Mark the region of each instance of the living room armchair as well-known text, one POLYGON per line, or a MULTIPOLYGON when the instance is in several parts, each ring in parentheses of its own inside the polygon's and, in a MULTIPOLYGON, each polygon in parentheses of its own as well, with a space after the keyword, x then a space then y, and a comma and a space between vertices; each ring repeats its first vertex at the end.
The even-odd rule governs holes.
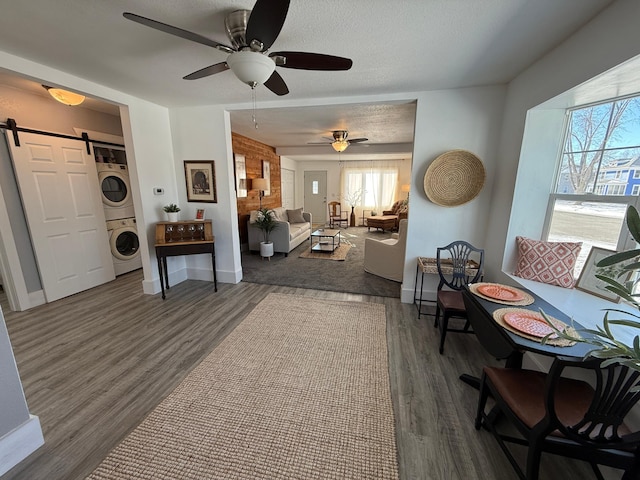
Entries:
POLYGON ((372 238, 365 238, 364 265, 364 270, 369 273, 398 282, 402 282, 404 270, 407 229, 407 220, 404 219, 399 222, 399 229, 397 234, 393 234, 393 238, 383 240, 379 240, 372 238))

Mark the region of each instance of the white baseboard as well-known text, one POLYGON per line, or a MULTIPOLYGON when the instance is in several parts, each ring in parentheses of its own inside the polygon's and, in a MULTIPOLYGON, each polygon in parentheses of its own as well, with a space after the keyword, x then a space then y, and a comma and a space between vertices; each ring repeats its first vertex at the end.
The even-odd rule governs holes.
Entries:
POLYGON ((46 303, 46 299, 43 290, 39 290, 37 291, 28 293, 28 297, 29 307, 27 308, 32 308, 38 306, 43 305, 46 303))
POLYGON ((0 438, 0 477, 8 471, 19 463, 44 444, 44 440, 38 417, 30 414, 30 419, 26 422, 0 438))
MULTIPOLYGON (((199 280, 213 282, 213 274, 210 269, 190 268, 183 268, 183 269, 169 273, 169 283, 172 287, 188 279, 199 280)), ((218 283, 227 283, 238 284, 242 279, 242 271, 233 272, 216 270, 218 283)), ((145 294, 153 295, 159 293, 161 290, 159 277, 152 280, 143 280, 143 290, 145 294)))

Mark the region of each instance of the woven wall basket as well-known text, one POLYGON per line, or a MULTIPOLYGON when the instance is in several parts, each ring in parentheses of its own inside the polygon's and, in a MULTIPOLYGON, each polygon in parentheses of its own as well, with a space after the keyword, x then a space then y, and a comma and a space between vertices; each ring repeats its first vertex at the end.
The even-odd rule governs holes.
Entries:
POLYGON ((452 150, 437 157, 428 167, 424 177, 424 190, 429 200, 438 205, 450 207, 462 205, 472 200, 480 193, 485 181, 485 170, 481 160, 472 153, 464 150, 452 150))

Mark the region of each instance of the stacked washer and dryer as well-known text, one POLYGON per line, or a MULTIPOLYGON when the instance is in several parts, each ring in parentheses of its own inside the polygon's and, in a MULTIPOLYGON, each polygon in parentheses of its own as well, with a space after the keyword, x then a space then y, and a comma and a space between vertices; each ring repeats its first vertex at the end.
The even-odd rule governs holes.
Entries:
POLYGON ((94 152, 101 193, 115 274, 120 275, 141 268, 142 264, 139 248, 139 241, 129 177, 124 150, 117 150, 112 147, 102 147, 94 145, 94 152))

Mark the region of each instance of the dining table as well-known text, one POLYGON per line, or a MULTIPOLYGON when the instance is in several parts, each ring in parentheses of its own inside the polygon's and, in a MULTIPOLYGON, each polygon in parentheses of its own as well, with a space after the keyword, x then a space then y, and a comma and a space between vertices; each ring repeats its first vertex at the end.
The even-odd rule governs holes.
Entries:
MULTIPOLYGON (((534 338, 516 333, 512 329, 508 329, 501 325, 494 317, 494 313, 500 309, 512 307, 516 308, 520 311, 527 311, 535 313, 543 312, 548 316, 572 327, 583 337, 587 336, 582 325, 528 289, 522 288, 504 287, 519 292, 524 292, 531 303, 526 304, 512 305, 491 299, 472 291, 477 289, 467 286, 462 292, 469 321, 481 344, 491 355, 498 359, 505 360, 506 368, 522 368, 523 355, 527 352, 551 357, 560 356, 578 358, 584 358, 594 347, 588 343, 576 342, 572 345, 560 346, 542 343, 541 338, 534 338)), ((473 375, 463 374, 459 378, 473 387, 479 386, 479 379, 473 375)))

